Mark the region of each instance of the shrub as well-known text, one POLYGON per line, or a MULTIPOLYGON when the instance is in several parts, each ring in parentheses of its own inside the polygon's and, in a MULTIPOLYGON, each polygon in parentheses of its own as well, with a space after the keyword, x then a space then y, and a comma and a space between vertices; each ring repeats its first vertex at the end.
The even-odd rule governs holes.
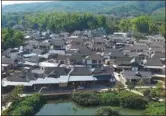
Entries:
POLYGON ((146 111, 146 115, 152 115, 161 116, 159 115, 164 116, 166 112, 165 109, 165 104, 163 103, 150 103, 147 107, 146 111))
POLYGON ((145 109, 145 107, 147 104, 148 103, 146 99, 143 99, 145 98, 136 94, 134 94, 128 91, 120 91, 122 92, 118 93, 117 97, 120 103, 120 106, 128 108, 137 109, 145 109))
POLYGON ((78 92, 77 93, 73 93, 71 97, 72 99, 72 100, 81 105, 87 106, 94 105, 99 105, 100 101, 99 96, 96 92, 81 92, 83 93, 78 92))
POLYGON ((6 115, 12 115, 23 116, 27 116, 34 115, 36 111, 37 112, 46 102, 46 100, 39 94, 34 94, 34 95, 27 97, 26 97, 19 101, 17 103, 13 102, 11 107, 2 114, 6 115))
POLYGON ((95 114, 97 116, 103 116, 101 115, 110 116, 120 116, 120 114, 116 111, 112 109, 112 108, 108 106, 109 107, 103 107, 98 109, 95 114))
POLYGON ((101 100, 101 104, 104 105, 110 105, 115 106, 119 105, 119 102, 116 95, 118 94, 112 92, 110 93, 111 92, 107 93, 102 93, 100 98, 101 100))

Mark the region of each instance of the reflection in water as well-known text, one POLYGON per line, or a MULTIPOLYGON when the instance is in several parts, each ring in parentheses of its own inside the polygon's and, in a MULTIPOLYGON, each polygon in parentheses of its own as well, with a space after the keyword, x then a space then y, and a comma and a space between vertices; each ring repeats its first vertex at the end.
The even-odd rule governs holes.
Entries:
MULTIPOLYGON (((100 108, 100 106, 98 107, 83 107, 76 104, 72 102, 69 102, 65 101, 67 102, 62 102, 58 103, 52 102, 52 103, 50 102, 47 104, 42 108, 41 109, 36 115, 94 115, 98 108, 100 108)), ((125 115, 143 115, 144 111, 145 110, 134 110, 123 108, 117 107, 113 107, 113 109, 117 110, 120 114, 125 115)))

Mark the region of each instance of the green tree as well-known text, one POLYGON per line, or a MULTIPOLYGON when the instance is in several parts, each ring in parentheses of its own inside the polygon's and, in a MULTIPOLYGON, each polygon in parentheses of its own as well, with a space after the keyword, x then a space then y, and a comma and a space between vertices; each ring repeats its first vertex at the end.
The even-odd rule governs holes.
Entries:
POLYGON ((18 46, 23 44, 23 41, 24 37, 22 33, 21 32, 17 32, 15 33, 13 39, 14 37, 14 42, 15 46, 18 46))
POLYGON ((113 108, 109 106, 107 107, 103 107, 98 109, 95 114, 97 116, 103 116, 101 115, 108 116, 120 116, 120 114, 116 111, 113 109, 111 109, 113 108))
POLYGON ((100 98, 101 100, 101 104, 106 105, 116 106, 119 105, 119 102, 116 95, 118 94, 112 92, 110 93, 102 93, 100 98))
POLYGON ((165 27, 166 29, 165 23, 161 25, 159 29, 160 34, 163 36, 164 36, 165 40, 166 38, 165 27))
POLYGON ((143 86, 145 82, 143 81, 145 80, 141 79, 137 82, 137 85, 142 86, 143 86))
POLYGON ((127 83, 127 87, 130 91, 131 90, 135 88, 135 84, 131 82, 127 82, 126 85, 127 83))
POLYGON ((13 30, 13 29, 8 28, 6 29, 2 29, 2 41, 3 45, 2 48, 5 49, 10 48, 17 47, 23 44, 24 40, 23 33, 18 31, 13 30))
POLYGON ((165 107, 165 103, 161 103, 153 102, 154 103, 150 103, 147 107, 146 111, 146 115, 155 116, 155 115, 158 116, 164 116, 166 114, 165 107))
POLYGON ((119 25, 120 30, 124 32, 129 32, 127 31, 131 30, 132 25, 130 20, 128 19, 121 19, 119 25))
POLYGON ((151 93, 151 89, 147 88, 149 89, 145 89, 143 92, 143 94, 148 101, 150 101, 152 98, 151 93))
POLYGON ((132 20, 133 30, 143 33, 149 33, 150 23, 151 22, 149 17, 147 16, 139 16, 141 17, 137 17, 133 19, 132 20))
POLYGON ((24 86, 16 86, 12 92, 10 93, 8 97, 9 101, 13 101, 11 102, 15 101, 13 102, 17 101, 16 102, 21 99, 20 98, 19 94, 23 93, 24 86))
POLYGON ((124 91, 120 91, 117 95, 117 97, 120 103, 120 106, 127 108, 138 109, 145 109, 145 105, 146 106, 148 102, 147 101, 144 97, 133 93, 125 90, 124 91))
POLYGON ((150 22, 149 29, 149 33, 152 34, 158 34, 159 30, 158 26, 156 26, 158 25, 152 22, 150 22))

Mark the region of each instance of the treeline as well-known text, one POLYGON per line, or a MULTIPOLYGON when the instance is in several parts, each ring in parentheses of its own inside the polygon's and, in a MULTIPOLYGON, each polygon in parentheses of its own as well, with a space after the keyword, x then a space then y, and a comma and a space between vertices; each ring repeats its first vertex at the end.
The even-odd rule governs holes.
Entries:
POLYGON ((121 18, 117 18, 109 16, 101 15, 97 15, 89 13, 77 13, 57 12, 38 12, 36 13, 26 13, 24 14, 18 13, 2 15, 2 26, 5 27, 12 27, 15 25, 20 24, 24 26, 26 28, 36 29, 43 30, 49 29, 55 32, 63 31, 72 32, 75 30, 91 29, 95 29, 101 27, 105 28, 108 33, 112 33, 116 31, 121 31, 126 32, 130 30, 133 31, 149 34, 156 34, 160 33, 165 36, 165 32, 163 32, 165 25, 163 22, 153 22, 149 16, 141 16, 133 18, 127 18, 125 19, 121 18))
POLYGON ((1 38, 2 42, 1 46, 2 44, 2 49, 12 48, 17 47, 23 44, 24 40, 24 36, 22 32, 21 31, 17 31, 9 28, 4 28, 6 29, 2 29, 2 40, 1 38))
POLYGON ((40 12, 38 13, 27 14, 23 16, 18 15, 10 16, 13 14, 10 14, 2 16, 3 20, 2 22, 2 26, 7 27, 11 27, 17 24, 21 24, 27 28, 44 30, 49 29, 54 32, 64 31, 71 32, 75 30, 92 29, 94 29, 100 27, 107 28, 106 25, 106 19, 104 16, 100 15, 95 15, 88 13, 81 14, 79 13, 66 13, 62 12, 62 13, 53 12, 53 13, 40 12))

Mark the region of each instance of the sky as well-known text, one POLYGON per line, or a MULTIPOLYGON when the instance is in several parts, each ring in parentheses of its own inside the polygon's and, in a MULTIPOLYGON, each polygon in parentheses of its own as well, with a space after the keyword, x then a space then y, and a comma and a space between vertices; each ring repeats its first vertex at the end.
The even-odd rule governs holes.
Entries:
POLYGON ((47 2, 45 1, 2 1, 2 5, 6 5, 15 4, 23 3, 27 3, 40 2, 47 2))

